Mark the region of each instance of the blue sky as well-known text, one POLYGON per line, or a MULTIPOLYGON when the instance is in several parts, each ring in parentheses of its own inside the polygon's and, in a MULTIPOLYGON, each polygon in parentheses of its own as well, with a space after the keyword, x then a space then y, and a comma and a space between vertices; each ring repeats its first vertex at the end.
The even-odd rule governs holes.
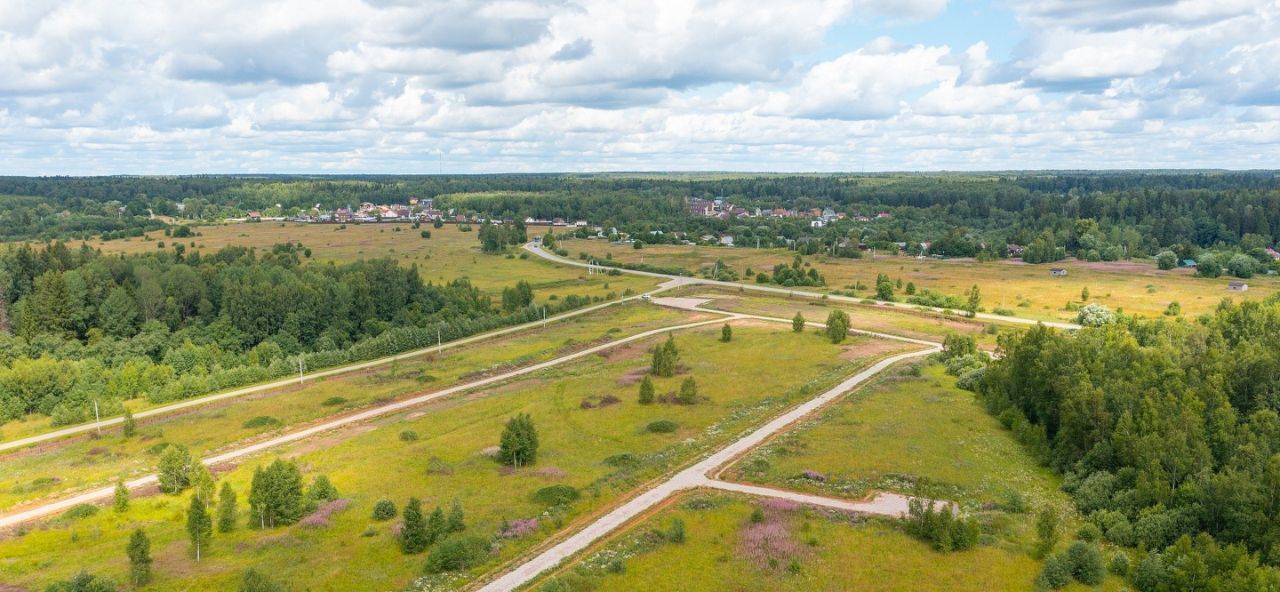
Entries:
POLYGON ((656 170, 852 171, 1065 168, 1276 168, 1280 152, 1280 0, 793 0, 788 2, 663 0, 438 0, 420 3, 373 0, 230 0, 207 3, 0 0, 0 174, 156 174, 238 172, 389 173, 656 170))

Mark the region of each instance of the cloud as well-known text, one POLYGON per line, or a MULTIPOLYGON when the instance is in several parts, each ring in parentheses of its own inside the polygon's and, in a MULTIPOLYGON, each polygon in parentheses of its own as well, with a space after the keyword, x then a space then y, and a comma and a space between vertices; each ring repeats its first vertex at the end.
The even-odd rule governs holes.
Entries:
POLYGON ((312 171, 420 172, 445 171, 681 169, 856 170, 866 169, 1273 165, 1280 155, 1280 84, 1280 5, 1273 0, 1010 0, 1016 29, 967 30, 944 41, 930 32, 965 26, 945 0, 798 0, 781 4, 743 0, 443 0, 416 4, 397 0, 231 0, 210 4, 0 0, 0 174, 157 172, 312 171))

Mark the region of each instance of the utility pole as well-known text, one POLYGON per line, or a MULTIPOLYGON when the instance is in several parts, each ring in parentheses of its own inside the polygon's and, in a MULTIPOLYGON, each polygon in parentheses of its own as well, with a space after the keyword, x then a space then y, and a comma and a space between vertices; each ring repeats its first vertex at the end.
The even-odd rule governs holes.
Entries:
POLYGON ((442 352, 442 340, 441 329, 437 326, 437 339, 438 343, 437 348, 437 355, 440 355, 442 352))
POLYGON ((545 329, 546 327, 546 308, 545 304, 542 308, 542 328, 545 329))
POLYGON ((101 436, 101 430, 99 409, 98 400, 94 398, 95 425, 97 423, 97 433, 101 436))
POLYGON ((298 356, 299 380, 300 384, 304 382, 304 357, 301 355, 298 356))

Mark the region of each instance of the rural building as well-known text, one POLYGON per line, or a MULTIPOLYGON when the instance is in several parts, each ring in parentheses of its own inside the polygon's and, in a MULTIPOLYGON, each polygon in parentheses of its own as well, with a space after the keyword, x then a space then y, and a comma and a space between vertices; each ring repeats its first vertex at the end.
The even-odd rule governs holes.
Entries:
POLYGON ((1050 275, 1054 277, 1065 277, 1068 273, 1066 269, 1062 268, 1052 268, 1050 271, 1050 275))
POLYGON ((1196 260, 1190 259, 1185 259, 1181 261, 1181 266, 1184 267, 1193 268, 1197 266, 1196 260))
POLYGON ((1243 292, 1248 290, 1248 284, 1244 282, 1239 282, 1233 281, 1228 284, 1228 290, 1232 291, 1243 292))

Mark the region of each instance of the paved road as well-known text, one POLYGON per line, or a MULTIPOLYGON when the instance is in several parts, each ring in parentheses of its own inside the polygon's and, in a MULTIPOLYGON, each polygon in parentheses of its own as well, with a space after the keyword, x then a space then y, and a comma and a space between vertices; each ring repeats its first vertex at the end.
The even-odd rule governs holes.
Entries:
MULTIPOLYGON (((620 272, 674 280, 673 286, 690 284, 709 285, 731 288, 738 288, 769 293, 810 298, 827 298, 835 301, 862 304, 864 299, 844 296, 799 290, 789 288, 747 283, 728 282, 703 278, 670 275, 644 271, 617 268, 620 272)), ((1080 329, 1081 325, 1056 321, 1041 321, 983 313, 976 313, 975 318, 986 320, 1029 325, 1043 324, 1047 326, 1068 330, 1080 329)), ((546 259, 560 263, 582 267, 601 267, 560 257, 541 248, 540 244, 530 243, 524 246, 525 249, 546 259)), ((924 309, 942 313, 944 309, 933 307, 925 307, 908 303, 880 302, 878 306, 886 306, 913 310, 924 309)))
MULTIPOLYGON (((897 362, 938 352, 936 344, 932 348, 889 357, 854 375, 829 390, 790 410, 744 437, 729 444, 705 459, 678 473, 666 481, 638 495, 557 544, 480 588, 480 592, 503 592, 516 589, 586 548, 592 543, 622 526, 677 492, 693 488, 711 486, 753 493, 757 487, 713 481, 708 476, 787 427, 846 393, 897 362)), ((879 507, 873 503, 869 505, 849 509, 892 515, 897 509, 891 501, 879 507)), ((806 494, 791 493, 784 496, 806 503, 812 502, 806 494)), ((778 496, 778 490, 767 490, 766 495, 778 496)))
MULTIPOLYGON (((332 368, 303 375, 302 380, 322 378, 389 364, 396 361, 420 356, 540 326, 544 322, 540 320, 480 334, 444 343, 441 347, 434 346, 411 351, 389 357, 332 368)), ((268 383, 192 399, 137 412, 133 416, 138 419, 161 415, 230 398, 238 397, 294 384, 300 380, 297 376, 268 383)), ((0 452, 107 427, 123 423, 123 417, 115 417, 74 426, 6 442, 0 442, 0 452)), ((636 295, 567 312, 548 318, 545 322, 554 322, 585 314, 625 302, 640 299, 645 295, 636 295)), ((645 294, 655 294, 679 285, 671 282, 667 282, 658 288, 645 294)))
MULTIPOLYGON (((734 319, 739 316, 731 314, 725 317, 650 330, 536 364, 416 397, 395 402, 342 417, 311 427, 299 430, 204 459, 202 463, 211 466, 220 464, 353 423, 367 420, 424 404, 433 400, 538 371, 591 355, 627 343, 672 331, 693 328, 734 319)), ((99 502, 111 498, 115 487, 103 487, 60 500, 0 517, 0 529, 6 528, 64 511, 78 504, 99 502)), ((126 488, 135 489, 157 484, 157 476, 152 474, 125 482, 126 488)))

